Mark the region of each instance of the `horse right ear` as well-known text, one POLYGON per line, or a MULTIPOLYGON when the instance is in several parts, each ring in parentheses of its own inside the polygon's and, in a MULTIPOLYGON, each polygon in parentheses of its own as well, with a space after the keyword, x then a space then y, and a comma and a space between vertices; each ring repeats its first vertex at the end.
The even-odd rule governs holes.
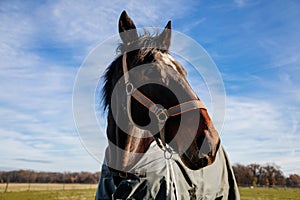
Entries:
POLYGON ((119 33, 120 37, 122 40, 124 44, 128 44, 136 40, 137 40, 138 36, 135 24, 134 23, 131 19, 127 14, 125 10, 121 13, 121 15, 119 19, 119 33))

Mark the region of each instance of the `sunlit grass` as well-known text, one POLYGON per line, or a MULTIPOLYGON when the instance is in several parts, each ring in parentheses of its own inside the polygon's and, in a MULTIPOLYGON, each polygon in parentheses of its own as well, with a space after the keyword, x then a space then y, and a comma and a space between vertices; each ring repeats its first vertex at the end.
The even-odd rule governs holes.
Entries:
POLYGON ((39 191, 32 191, 12 192, 0 193, 0 200, 52 200, 93 200, 95 197, 95 189, 77 189, 75 190, 59 190, 39 191))
MULTIPOLYGON (((13 192, 28 191, 32 191, 51 190, 66 190, 85 189, 96 189, 97 185, 98 184, 56 184, 48 183, 50 184, 44 183, 12 183, 8 184, 7 192, 13 192)), ((6 189, 6 184, 2 183, 0 185, 0 192, 4 192, 6 189)))
POLYGON ((42 200, 40 199, 47 200, 93 200, 95 197, 96 187, 97 189, 97 184, 40 184, 32 183, 34 184, 23 183, 19 184, 13 183, 8 184, 7 192, 4 192, 6 188, 6 184, 0 184, 0 200, 42 200))
POLYGON ((300 200, 300 189, 293 189, 287 188, 289 189, 280 188, 276 189, 272 188, 239 188, 240 193, 241 197, 242 200, 300 200))

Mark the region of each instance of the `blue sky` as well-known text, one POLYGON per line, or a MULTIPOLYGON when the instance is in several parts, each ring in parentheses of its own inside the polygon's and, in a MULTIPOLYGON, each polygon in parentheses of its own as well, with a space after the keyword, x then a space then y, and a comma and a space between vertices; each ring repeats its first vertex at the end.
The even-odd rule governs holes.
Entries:
MULTIPOLYGON (((300 101, 300 5, 299 1, 236 0, 224 1, 147 1, 147 5, 141 1, 54 1, 9 1, 1 0, 0 5, 0 54, 1 58, 0 85, 0 169, 30 169, 48 171, 96 171, 100 169, 100 163, 89 154, 81 143, 74 124, 72 108, 72 91, 77 72, 89 52, 99 44, 117 33, 117 24, 120 13, 125 9, 139 27, 164 27, 168 20, 172 20, 173 29, 187 35, 203 46, 216 64, 222 76, 226 92, 226 117, 224 127, 220 133, 223 144, 228 152, 232 163, 275 163, 280 165, 285 174, 296 173, 300 174, 300 101)), ((99 152, 103 152, 106 144, 105 136, 101 135, 99 143, 99 152)))

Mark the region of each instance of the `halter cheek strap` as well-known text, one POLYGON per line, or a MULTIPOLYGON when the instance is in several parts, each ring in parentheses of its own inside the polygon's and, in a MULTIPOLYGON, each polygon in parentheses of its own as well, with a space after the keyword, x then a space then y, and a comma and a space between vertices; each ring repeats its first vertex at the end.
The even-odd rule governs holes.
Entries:
POLYGON ((160 132, 160 141, 165 150, 165 155, 168 151, 170 154, 172 150, 170 150, 165 142, 164 128, 165 122, 166 122, 168 118, 182 114, 196 109, 206 109, 206 107, 202 101, 198 99, 194 100, 191 100, 166 109, 160 105, 156 104, 150 99, 142 93, 136 88, 134 86, 129 80, 129 76, 127 64, 127 54, 126 51, 123 55, 122 62, 124 76, 127 98, 127 110, 128 116, 130 121, 133 122, 131 115, 131 97, 132 97, 145 107, 156 116, 157 119, 160 132))

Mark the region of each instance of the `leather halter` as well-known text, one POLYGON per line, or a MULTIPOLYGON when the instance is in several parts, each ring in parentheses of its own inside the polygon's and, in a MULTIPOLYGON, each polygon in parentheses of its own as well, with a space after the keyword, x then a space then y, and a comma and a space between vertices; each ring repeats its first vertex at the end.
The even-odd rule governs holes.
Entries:
MULTIPOLYGON (((136 88, 134 86, 129 80, 129 76, 127 64, 127 54, 126 51, 123 55, 122 61, 124 77, 127 97, 127 112, 129 120, 134 124, 131 115, 130 99, 132 97, 140 103, 156 116, 158 122, 160 133, 160 142, 163 144, 157 144, 164 149, 165 153, 165 158, 167 158, 166 153, 170 153, 172 155, 168 158, 169 160, 172 156, 173 149, 172 151, 170 147, 168 147, 165 141, 164 130, 164 125, 168 118, 182 114, 192 110, 199 109, 206 109, 206 107, 202 101, 198 99, 185 102, 169 108, 167 109, 158 104, 156 104, 150 99, 142 93, 136 88)), ((156 136, 155 138, 158 143, 156 136)))

